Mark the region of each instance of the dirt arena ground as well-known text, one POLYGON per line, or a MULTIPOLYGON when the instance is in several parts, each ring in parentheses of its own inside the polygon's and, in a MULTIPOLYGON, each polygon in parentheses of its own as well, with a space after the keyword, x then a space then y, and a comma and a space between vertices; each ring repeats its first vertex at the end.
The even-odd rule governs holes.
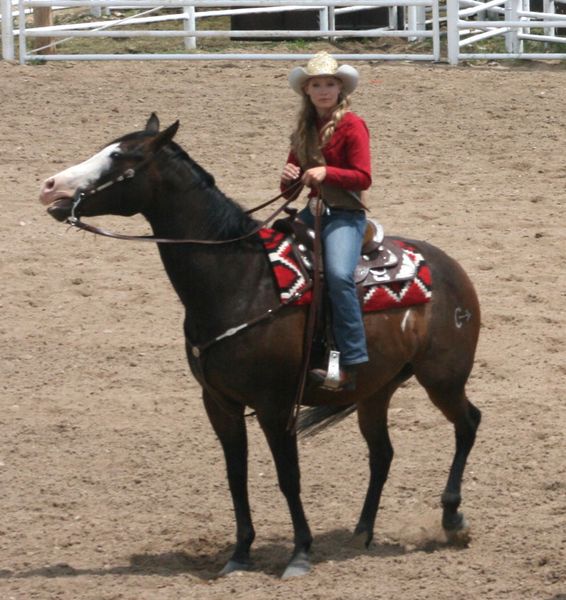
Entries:
MULTIPOLYGON (((181 307, 166 279, 155 248, 77 234, 52 220, 36 201, 41 180, 86 157, 114 137, 139 128, 154 110, 165 124, 181 119, 178 141, 212 173, 226 193, 250 207, 275 194, 297 100, 286 84, 289 63, 222 64, 156 63, 59 64, 22 67, 0 62, 0 203, 1 297, 0 598, 4 600, 112 600, 241 599, 557 600, 566 598, 565 380, 566 376, 566 69, 559 65, 449 67, 406 64, 360 64, 362 83, 354 105, 371 126, 375 175, 371 207, 389 232, 429 240, 460 260, 477 286, 483 309, 482 333, 469 393, 484 415, 463 487, 463 508, 472 530, 469 548, 449 547, 441 537, 439 500, 453 452, 453 430, 416 384, 407 384, 396 396, 391 409, 391 427, 396 456, 384 494, 373 547, 366 552, 347 545, 363 500, 367 477, 366 451, 353 417, 319 437, 301 443, 303 498, 315 537, 313 573, 296 581, 279 580, 291 548, 290 521, 258 423, 250 419, 250 488, 257 533, 254 571, 218 580, 213 578, 228 557, 235 533, 220 449, 211 430, 184 357, 181 307)), ((97 222, 122 231, 147 232, 144 221, 107 218, 97 222)))

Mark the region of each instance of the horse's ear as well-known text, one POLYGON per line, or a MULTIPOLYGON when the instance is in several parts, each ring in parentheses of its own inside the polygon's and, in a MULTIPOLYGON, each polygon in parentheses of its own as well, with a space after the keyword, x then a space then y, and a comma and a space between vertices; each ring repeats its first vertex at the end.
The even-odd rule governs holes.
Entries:
POLYGON ((151 145, 154 151, 155 151, 172 141, 178 130, 180 123, 178 119, 170 126, 166 129, 161 132, 152 140, 151 145))
POLYGON ((152 134, 157 134, 159 131, 159 124, 160 126, 159 120, 155 112, 152 112, 146 124, 146 126, 145 131, 152 134))

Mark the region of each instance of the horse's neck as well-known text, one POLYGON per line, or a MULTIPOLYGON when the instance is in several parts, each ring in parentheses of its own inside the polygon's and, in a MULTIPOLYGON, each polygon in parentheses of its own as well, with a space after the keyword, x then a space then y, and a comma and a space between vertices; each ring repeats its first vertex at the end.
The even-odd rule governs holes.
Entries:
MULTIPOLYGON (((267 259, 259 241, 255 238, 242 241, 217 245, 181 244, 160 244, 159 249, 164 266, 173 286, 187 311, 190 340, 200 343, 275 306, 277 301, 267 259)), ((215 189, 200 190, 190 198, 170 195, 160 198, 160 210, 147 216, 155 235, 159 237, 212 240, 232 239, 244 235, 254 228, 254 224, 236 204, 215 189)))
POLYGON ((169 245, 161 244, 159 248, 163 264, 171 282, 186 310, 187 320, 186 325, 189 338, 193 343, 203 343, 219 335, 229 329, 247 322, 277 305, 278 301, 265 253, 259 243, 245 241, 218 247, 185 245, 169 245))

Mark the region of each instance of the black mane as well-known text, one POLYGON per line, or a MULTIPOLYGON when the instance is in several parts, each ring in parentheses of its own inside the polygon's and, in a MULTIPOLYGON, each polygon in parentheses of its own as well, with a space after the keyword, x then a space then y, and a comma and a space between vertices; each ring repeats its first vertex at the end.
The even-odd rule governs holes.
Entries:
POLYGON ((205 169, 175 142, 170 142, 168 148, 171 153, 169 160, 171 170, 177 165, 175 175, 181 180, 180 186, 186 185, 187 194, 201 193, 202 201, 206 203, 206 217, 203 221, 203 235, 212 236, 218 239, 227 239, 244 235, 253 229, 256 223, 237 202, 225 195, 216 185, 214 176, 205 169), (187 168, 190 174, 187 179, 187 168))
MULTIPOLYGON (((206 215, 202 222, 202 229, 199 234, 204 239, 227 239, 239 237, 251 231, 257 223, 247 215, 242 207, 216 187, 215 178, 189 155, 183 148, 171 140, 166 147, 166 165, 168 174, 176 178, 176 188, 185 191, 187 197, 196 193, 200 194, 202 202, 206 203, 206 215)), ((112 143, 121 143, 147 139, 155 134, 145 131, 139 131, 128 134, 116 139, 112 143)))

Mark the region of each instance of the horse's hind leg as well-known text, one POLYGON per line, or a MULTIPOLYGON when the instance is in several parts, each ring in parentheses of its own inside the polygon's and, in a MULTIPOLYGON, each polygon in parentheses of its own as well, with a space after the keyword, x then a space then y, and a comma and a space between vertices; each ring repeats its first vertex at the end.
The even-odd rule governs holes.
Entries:
POLYGON ((356 543, 361 542, 368 548, 373 538, 374 527, 382 491, 387 478, 394 453, 388 432, 387 413, 391 396, 394 390, 386 390, 358 405, 358 420, 360 429, 365 439, 369 449, 370 479, 362 511, 354 533, 356 543))
POLYGON ((466 528, 463 514, 458 509, 461 503, 461 484, 468 456, 474 444, 477 430, 481 420, 481 411, 468 400, 463 386, 458 386, 454 388, 437 387, 427 388, 429 396, 433 402, 454 425, 456 448, 447 483, 441 498, 443 509, 442 526, 449 535, 466 528))

